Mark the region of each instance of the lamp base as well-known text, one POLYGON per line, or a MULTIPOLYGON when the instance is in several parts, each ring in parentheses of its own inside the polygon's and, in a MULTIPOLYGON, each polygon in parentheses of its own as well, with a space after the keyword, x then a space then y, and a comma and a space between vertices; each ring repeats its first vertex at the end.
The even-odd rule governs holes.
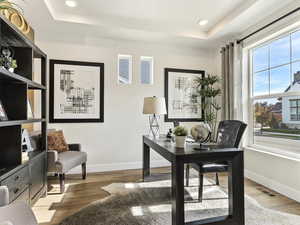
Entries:
POLYGON ((158 139, 160 135, 160 131, 159 127, 158 118, 154 113, 153 115, 149 116, 150 132, 150 136, 156 139, 158 139))

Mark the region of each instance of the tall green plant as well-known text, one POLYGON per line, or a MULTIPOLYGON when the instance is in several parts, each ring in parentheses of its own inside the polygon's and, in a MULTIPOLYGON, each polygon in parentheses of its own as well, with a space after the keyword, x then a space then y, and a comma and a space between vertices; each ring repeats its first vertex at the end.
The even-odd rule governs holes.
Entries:
POLYGON ((220 81, 219 77, 214 75, 206 74, 208 75, 200 79, 200 77, 196 79, 197 87, 197 91, 200 96, 204 97, 205 101, 201 104, 204 110, 204 118, 205 122, 209 124, 211 128, 212 132, 212 139, 216 138, 215 137, 218 113, 221 109, 217 99, 221 94, 221 89, 216 86, 220 81))

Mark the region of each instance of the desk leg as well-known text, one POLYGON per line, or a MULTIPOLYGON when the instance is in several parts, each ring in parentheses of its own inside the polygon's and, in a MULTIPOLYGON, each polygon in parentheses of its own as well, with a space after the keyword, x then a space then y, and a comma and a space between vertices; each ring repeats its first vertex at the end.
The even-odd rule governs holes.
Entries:
POLYGON ((229 213, 232 217, 235 222, 234 224, 243 225, 245 224, 245 219, 244 198, 244 169, 243 152, 241 152, 241 153, 234 157, 232 161, 231 163, 230 161, 230 168, 228 180, 229 205, 229 213))
POLYGON ((172 162, 172 225, 183 225, 185 220, 184 209, 184 163, 180 161, 174 161, 176 162, 172 162))
POLYGON ((144 179, 148 176, 150 176, 150 149, 148 145, 144 143, 143 144, 143 166, 142 177, 144 182, 146 180, 144 179))

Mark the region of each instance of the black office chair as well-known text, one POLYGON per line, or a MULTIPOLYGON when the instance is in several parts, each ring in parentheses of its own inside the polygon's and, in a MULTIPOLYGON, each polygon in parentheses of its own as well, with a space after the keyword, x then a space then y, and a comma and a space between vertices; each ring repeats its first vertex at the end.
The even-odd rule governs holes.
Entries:
MULTIPOLYGON (((217 138, 216 145, 221 148, 238 148, 243 134, 247 126, 247 124, 237 120, 224 120, 219 123, 217 134, 217 138)), ((199 172, 199 187, 198 194, 199 192, 198 198, 200 202, 202 202, 203 190, 203 174, 208 173, 216 173, 216 185, 220 185, 219 184, 218 172, 228 172, 228 163, 216 163, 212 164, 187 164, 186 173, 186 186, 189 186, 189 174, 190 166, 199 172)))

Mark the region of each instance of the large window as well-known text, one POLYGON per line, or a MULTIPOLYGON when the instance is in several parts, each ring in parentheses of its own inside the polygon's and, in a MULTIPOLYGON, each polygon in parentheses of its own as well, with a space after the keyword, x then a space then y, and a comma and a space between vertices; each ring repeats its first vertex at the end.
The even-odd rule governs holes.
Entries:
POLYGON ((253 121, 253 144, 285 149, 288 147, 299 146, 300 134, 300 30, 284 36, 255 48, 251 49, 250 53, 252 60, 251 72, 252 82, 251 109, 253 121))

